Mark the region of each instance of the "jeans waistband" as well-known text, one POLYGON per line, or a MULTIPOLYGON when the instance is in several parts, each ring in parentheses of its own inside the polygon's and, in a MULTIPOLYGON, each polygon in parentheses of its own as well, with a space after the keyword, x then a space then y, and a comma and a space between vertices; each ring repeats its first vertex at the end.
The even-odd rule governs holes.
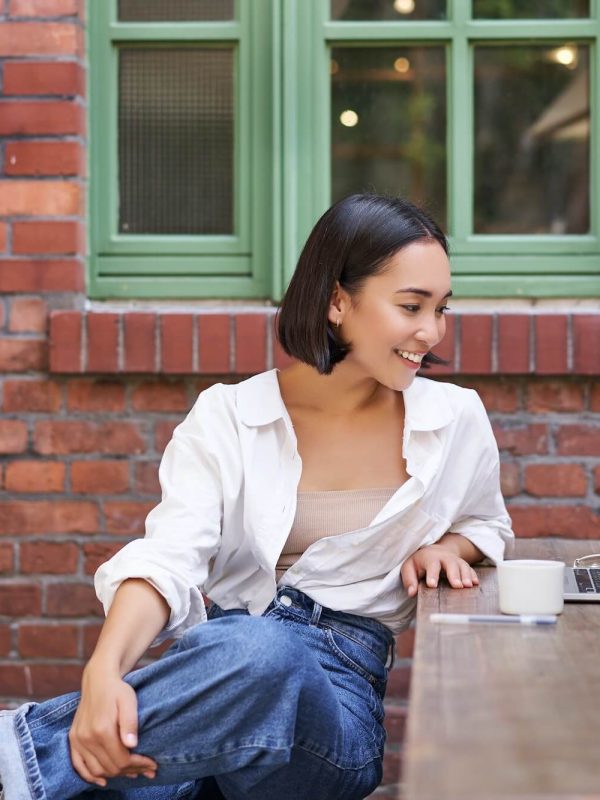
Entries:
POLYGON ((303 617, 307 624, 322 627, 329 627, 364 644, 379 656, 387 668, 393 665, 395 653, 395 639, 390 629, 382 623, 375 619, 345 612, 339 611, 324 607, 300 590, 284 586, 278 587, 276 597, 277 601, 297 616, 303 617))

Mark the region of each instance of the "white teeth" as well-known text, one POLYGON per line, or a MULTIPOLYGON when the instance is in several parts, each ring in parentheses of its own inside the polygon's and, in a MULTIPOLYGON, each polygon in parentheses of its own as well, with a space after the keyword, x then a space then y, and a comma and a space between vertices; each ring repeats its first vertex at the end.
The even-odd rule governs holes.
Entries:
POLYGON ((421 363, 423 356, 418 354, 412 353, 408 351, 398 351, 398 350, 394 352, 396 352, 406 359, 410 360, 415 363, 421 363))

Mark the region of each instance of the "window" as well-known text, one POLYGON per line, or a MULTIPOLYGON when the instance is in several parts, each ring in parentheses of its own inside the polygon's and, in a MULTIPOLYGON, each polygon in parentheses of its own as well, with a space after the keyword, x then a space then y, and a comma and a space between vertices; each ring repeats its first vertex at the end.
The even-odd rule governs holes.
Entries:
POLYGON ((96 296, 280 298, 305 238, 316 218, 331 202, 351 192, 369 190, 402 194, 426 205, 450 232, 455 294, 465 296, 581 296, 600 292, 600 168, 597 155, 600 11, 596 0, 118 0, 91 4, 92 214, 92 294, 96 296))
POLYGON ((272 219, 272 119, 269 89, 272 79, 272 17, 268 0, 253 0, 252 5, 226 0, 104 0, 88 3, 90 27, 91 167, 90 239, 91 247, 90 290, 94 297, 268 297, 272 290, 270 271, 272 247, 265 221, 272 219))

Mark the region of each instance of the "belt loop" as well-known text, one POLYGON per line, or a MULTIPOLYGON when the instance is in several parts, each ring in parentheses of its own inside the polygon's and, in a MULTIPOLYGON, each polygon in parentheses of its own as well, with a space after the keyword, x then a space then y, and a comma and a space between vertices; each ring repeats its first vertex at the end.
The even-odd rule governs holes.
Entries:
POLYGON ((386 669, 391 669, 393 666, 395 661, 396 641, 395 637, 392 638, 388 655, 388 660, 385 665, 386 669))
POLYGON ((322 607, 318 602, 314 601, 314 603, 311 618, 309 624, 311 626, 317 626, 319 622, 321 615, 322 611, 322 607))

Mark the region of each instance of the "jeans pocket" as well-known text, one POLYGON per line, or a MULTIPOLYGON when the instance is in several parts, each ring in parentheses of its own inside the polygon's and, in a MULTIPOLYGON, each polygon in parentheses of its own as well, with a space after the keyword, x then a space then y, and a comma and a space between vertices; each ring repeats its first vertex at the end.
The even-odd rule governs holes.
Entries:
POLYGON ((332 651, 345 665, 360 675, 373 685, 385 685, 387 678, 387 669, 380 659, 369 647, 331 627, 327 626, 326 631, 327 640, 332 651))

